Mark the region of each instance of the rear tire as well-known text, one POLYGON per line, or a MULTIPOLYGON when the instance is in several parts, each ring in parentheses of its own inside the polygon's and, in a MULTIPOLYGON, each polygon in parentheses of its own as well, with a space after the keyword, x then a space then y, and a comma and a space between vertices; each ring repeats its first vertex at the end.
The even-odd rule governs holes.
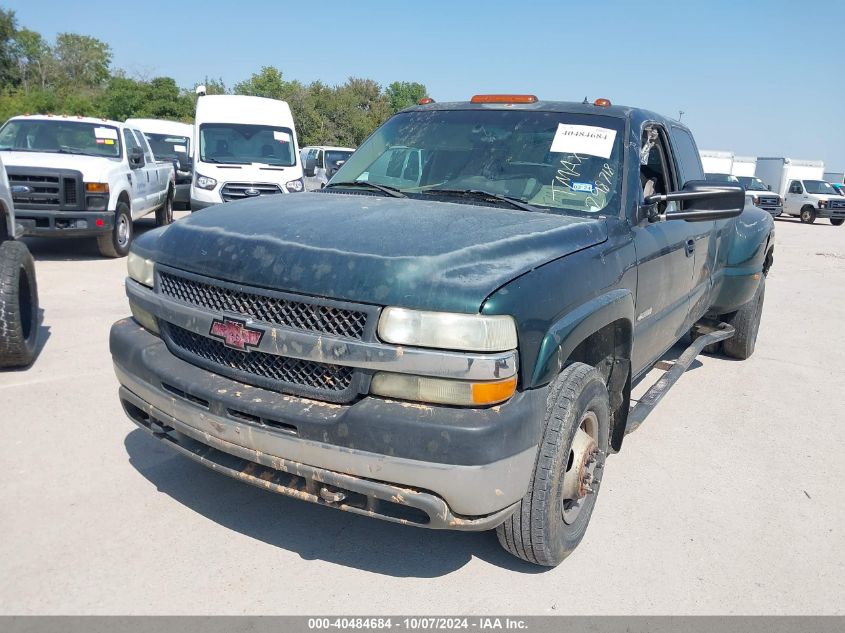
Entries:
POLYGON ((816 218, 816 210, 812 207, 806 206, 801 209, 800 218, 801 222, 804 223, 811 224, 815 222, 816 218))
POLYGON ((565 369, 551 385, 538 456, 528 491, 512 514, 496 530, 501 546, 515 556, 532 563, 545 566, 556 566, 566 558, 582 540, 595 504, 609 442, 610 407, 607 389, 599 373, 594 367, 581 363, 574 363, 565 369))
POLYGON ((31 255, 24 244, 16 241, 7 241, 0 244, 0 368, 23 367, 30 365, 35 359, 38 331, 39 308, 34 263, 31 255))
POLYGON ((172 188, 169 188, 167 194, 164 204, 155 212, 156 225, 160 227, 173 223, 173 208, 174 210, 173 201, 174 193, 172 188))
POLYGON ((733 314, 723 316, 722 320, 733 326, 735 330, 734 336, 722 342, 724 352, 727 356, 741 360, 745 360, 753 354, 761 320, 765 291, 765 276, 761 276, 760 282, 753 298, 733 314))
POLYGON ((101 255, 114 258, 123 257, 128 254, 134 234, 133 225, 129 207, 127 203, 120 201, 116 207, 114 225, 110 233, 98 236, 98 248, 101 255))
POLYGON ((833 226, 839 226, 843 225, 844 222, 845 224, 845 219, 841 218, 832 218, 831 217, 830 222, 833 226))

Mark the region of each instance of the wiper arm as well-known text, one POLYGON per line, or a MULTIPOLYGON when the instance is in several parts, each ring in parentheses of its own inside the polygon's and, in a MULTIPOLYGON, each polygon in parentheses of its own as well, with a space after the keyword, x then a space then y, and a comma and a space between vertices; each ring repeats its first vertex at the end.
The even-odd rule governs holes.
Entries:
POLYGON ((382 192, 392 197, 399 198, 406 198, 408 197, 397 188, 373 183, 365 181, 349 181, 347 182, 329 183, 323 188, 340 187, 344 187, 365 186, 373 188, 382 192))
POLYGON ((252 163, 240 161, 226 161, 220 160, 213 158, 208 157, 206 158, 202 158, 200 162, 206 162, 220 164, 244 165, 248 165, 252 163))
POLYGON ((528 211, 541 211, 543 210, 518 198, 477 189, 464 190, 454 189, 429 189, 422 193, 426 193, 480 197, 493 199, 510 204, 512 207, 528 211))

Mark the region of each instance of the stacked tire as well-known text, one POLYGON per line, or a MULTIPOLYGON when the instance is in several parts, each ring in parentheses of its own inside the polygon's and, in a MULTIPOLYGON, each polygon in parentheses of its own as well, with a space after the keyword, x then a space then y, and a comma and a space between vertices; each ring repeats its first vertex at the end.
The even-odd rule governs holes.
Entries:
POLYGON ((11 240, 0 243, 0 368, 26 367, 32 363, 35 357, 38 333, 39 313, 37 286, 33 259, 27 248, 23 243, 11 240))

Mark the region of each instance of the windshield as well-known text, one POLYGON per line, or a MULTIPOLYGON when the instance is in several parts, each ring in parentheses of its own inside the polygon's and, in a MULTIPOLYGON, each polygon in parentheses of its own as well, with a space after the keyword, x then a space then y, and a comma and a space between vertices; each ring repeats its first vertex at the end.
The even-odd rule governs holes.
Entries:
POLYGON ((190 139, 184 136, 151 133, 143 132, 151 148, 156 159, 177 159, 177 153, 190 154, 190 139))
POLYGON ((756 177, 746 176, 740 176, 738 179, 741 185, 748 191, 770 191, 762 180, 756 177))
POLYGON ((18 151, 79 154, 111 158, 119 158, 121 154, 121 147, 117 128, 108 125, 59 119, 54 120, 32 119, 15 119, 7 122, 0 130, 0 151, 18 151))
POLYGON ((326 168, 336 168, 339 162, 346 161, 352 153, 351 151, 331 150, 327 150, 325 153, 326 168))
POLYGON ((201 124, 199 146, 201 162, 207 162, 229 164, 243 164, 260 163, 281 166, 292 166, 296 164, 292 131, 288 128, 263 125, 218 123, 201 124))
POLYGON ((569 210, 585 212, 618 211, 621 187, 623 119, 610 116, 537 111, 495 109, 483 110, 458 110, 413 111, 397 114, 372 134, 351 156, 334 177, 331 183, 366 182, 399 189, 408 196, 437 194, 435 190, 478 191, 507 196, 549 210, 569 210))
POLYGON ((739 179, 733 175, 720 173, 706 173, 705 176, 706 181, 714 182, 731 183, 738 183, 739 179))
POLYGON ((804 180, 803 182, 807 193, 813 194, 838 195, 837 191, 835 189, 831 184, 824 181, 814 180, 804 180))

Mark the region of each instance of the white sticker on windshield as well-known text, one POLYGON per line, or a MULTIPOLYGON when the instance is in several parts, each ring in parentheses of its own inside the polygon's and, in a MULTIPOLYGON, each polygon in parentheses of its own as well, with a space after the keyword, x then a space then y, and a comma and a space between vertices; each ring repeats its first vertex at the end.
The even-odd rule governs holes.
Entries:
POLYGON ((550 148, 550 152, 584 154, 605 158, 610 158, 617 131, 611 129, 592 126, 565 124, 559 124, 550 148))
POLYGON ((285 143, 289 143, 291 141, 291 137, 289 133, 281 131, 274 131, 273 134, 275 140, 285 143))
POLYGON ((94 128, 94 132, 95 138, 100 139, 111 139, 116 140, 118 137, 117 130, 113 128, 107 127, 98 127, 94 128))
POLYGON ((181 152, 185 153, 187 151, 186 146, 187 145, 174 145, 173 148, 174 148, 174 152, 181 152))

